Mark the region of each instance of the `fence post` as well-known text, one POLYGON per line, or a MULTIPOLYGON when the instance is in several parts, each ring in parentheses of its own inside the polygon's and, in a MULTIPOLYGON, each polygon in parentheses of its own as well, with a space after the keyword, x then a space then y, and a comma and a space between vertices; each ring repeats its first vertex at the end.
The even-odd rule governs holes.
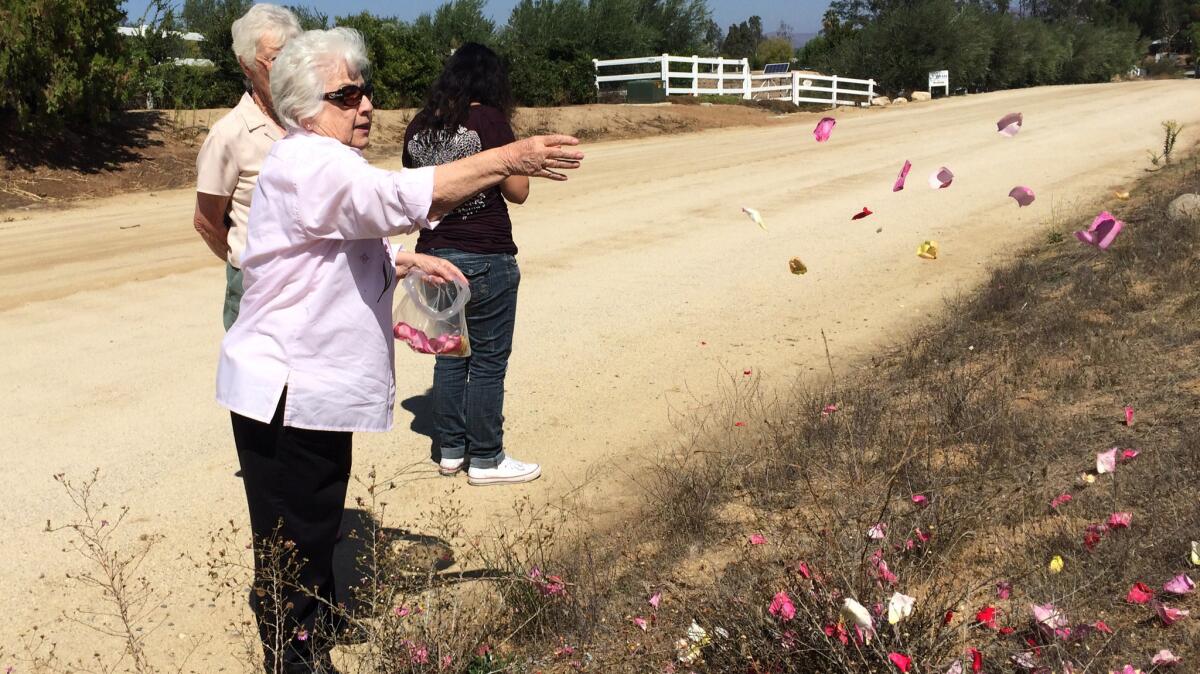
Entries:
POLYGON ((743 76, 743 99, 752 99, 752 88, 751 73, 748 59, 744 57, 741 61, 743 76))
POLYGON ((832 105, 835 110, 838 104, 838 79, 837 75, 832 75, 832 82, 831 86, 832 90, 832 105))
POLYGON ((669 58, 668 54, 664 53, 661 57, 661 76, 663 81, 664 91, 664 95, 670 95, 670 80, 669 75, 670 71, 669 58))
POLYGON ((699 70, 698 68, 699 64, 697 55, 692 55, 692 95, 695 97, 699 95, 699 70))
POLYGON ((597 101, 599 101, 600 89, 599 74, 599 70, 598 59, 592 59, 594 68, 595 76, 595 84, 597 97, 597 101))
POLYGON ((873 104, 873 100, 875 97, 874 89, 875 85, 875 81, 872 79, 868 79, 868 108, 873 104))
POLYGON ((800 73, 797 71, 792 71, 792 87, 791 98, 794 105, 799 105, 800 77, 800 73))
POLYGON ((717 72, 718 82, 718 95, 723 95, 724 93, 723 79, 724 71, 724 61, 723 57, 718 57, 718 68, 717 72))

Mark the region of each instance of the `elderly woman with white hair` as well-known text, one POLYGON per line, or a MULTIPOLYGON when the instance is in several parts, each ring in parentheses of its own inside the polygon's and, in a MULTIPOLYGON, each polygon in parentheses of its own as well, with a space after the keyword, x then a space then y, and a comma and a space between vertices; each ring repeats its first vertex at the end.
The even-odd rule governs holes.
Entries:
POLYGON ((193 222, 195 228, 212 252, 226 264, 226 285, 223 309, 223 323, 226 331, 236 319, 243 288, 241 257, 244 250, 251 198, 262 163, 273 143, 284 136, 284 130, 274 115, 269 84, 273 61, 288 39, 302 32, 297 18, 286 8, 268 4, 256 4, 232 24, 233 49, 248 84, 247 91, 233 109, 213 125, 197 156, 197 199, 193 222))
POLYGON ((458 204, 514 175, 566 180, 557 170, 576 168, 584 155, 568 147, 579 142, 568 136, 533 137, 440 166, 392 172, 371 166, 360 153, 369 141, 373 112, 364 43, 356 30, 339 28, 308 32, 291 39, 275 61, 270 84, 276 112, 289 133, 273 146, 262 166, 251 207, 246 249, 242 258, 245 288, 240 316, 223 340, 217 383, 217 401, 230 410, 255 539, 256 597, 266 591, 268 554, 284 548, 298 565, 297 591, 287 593, 277 611, 259 599, 254 603, 270 671, 305 672, 329 670, 330 606, 334 604, 333 558, 351 467, 351 433, 357 431, 386 431, 391 429, 395 390, 391 309, 396 280, 416 268, 439 282, 467 280, 451 262, 389 246, 385 237, 433 227, 458 204))

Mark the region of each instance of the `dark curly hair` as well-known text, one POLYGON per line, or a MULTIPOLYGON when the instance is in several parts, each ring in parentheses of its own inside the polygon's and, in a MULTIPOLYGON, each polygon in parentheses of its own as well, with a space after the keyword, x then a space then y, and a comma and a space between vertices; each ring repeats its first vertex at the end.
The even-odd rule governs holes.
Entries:
POLYGON ((429 130, 434 132, 453 131, 466 122, 472 101, 501 110, 507 119, 511 119, 514 105, 506 67, 498 55, 491 49, 478 43, 471 42, 463 45, 448 59, 441 73, 430 89, 423 108, 418 112, 410 124, 417 132, 429 130))

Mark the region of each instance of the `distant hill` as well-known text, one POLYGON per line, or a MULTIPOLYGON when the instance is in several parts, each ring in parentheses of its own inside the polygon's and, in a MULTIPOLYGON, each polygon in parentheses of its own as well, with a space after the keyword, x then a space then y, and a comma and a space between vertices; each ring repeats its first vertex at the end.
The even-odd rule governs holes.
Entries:
POLYGON ((783 37, 790 40, 794 48, 800 48, 807 42, 819 34, 815 32, 803 32, 781 33, 779 31, 768 33, 764 36, 768 38, 783 37))

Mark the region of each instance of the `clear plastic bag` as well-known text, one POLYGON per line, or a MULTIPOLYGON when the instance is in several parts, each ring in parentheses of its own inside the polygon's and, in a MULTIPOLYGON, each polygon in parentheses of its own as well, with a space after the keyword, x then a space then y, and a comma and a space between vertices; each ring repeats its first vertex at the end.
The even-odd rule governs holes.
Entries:
POLYGON ((470 298, 470 288, 458 282, 435 284, 429 281, 424 273, 414 269, 407 274, 397 289, 393 315, 395 338, 407 344, 414 352, 455 357, 468 357, 471 353, 465 311, 466 305, 470 298))

